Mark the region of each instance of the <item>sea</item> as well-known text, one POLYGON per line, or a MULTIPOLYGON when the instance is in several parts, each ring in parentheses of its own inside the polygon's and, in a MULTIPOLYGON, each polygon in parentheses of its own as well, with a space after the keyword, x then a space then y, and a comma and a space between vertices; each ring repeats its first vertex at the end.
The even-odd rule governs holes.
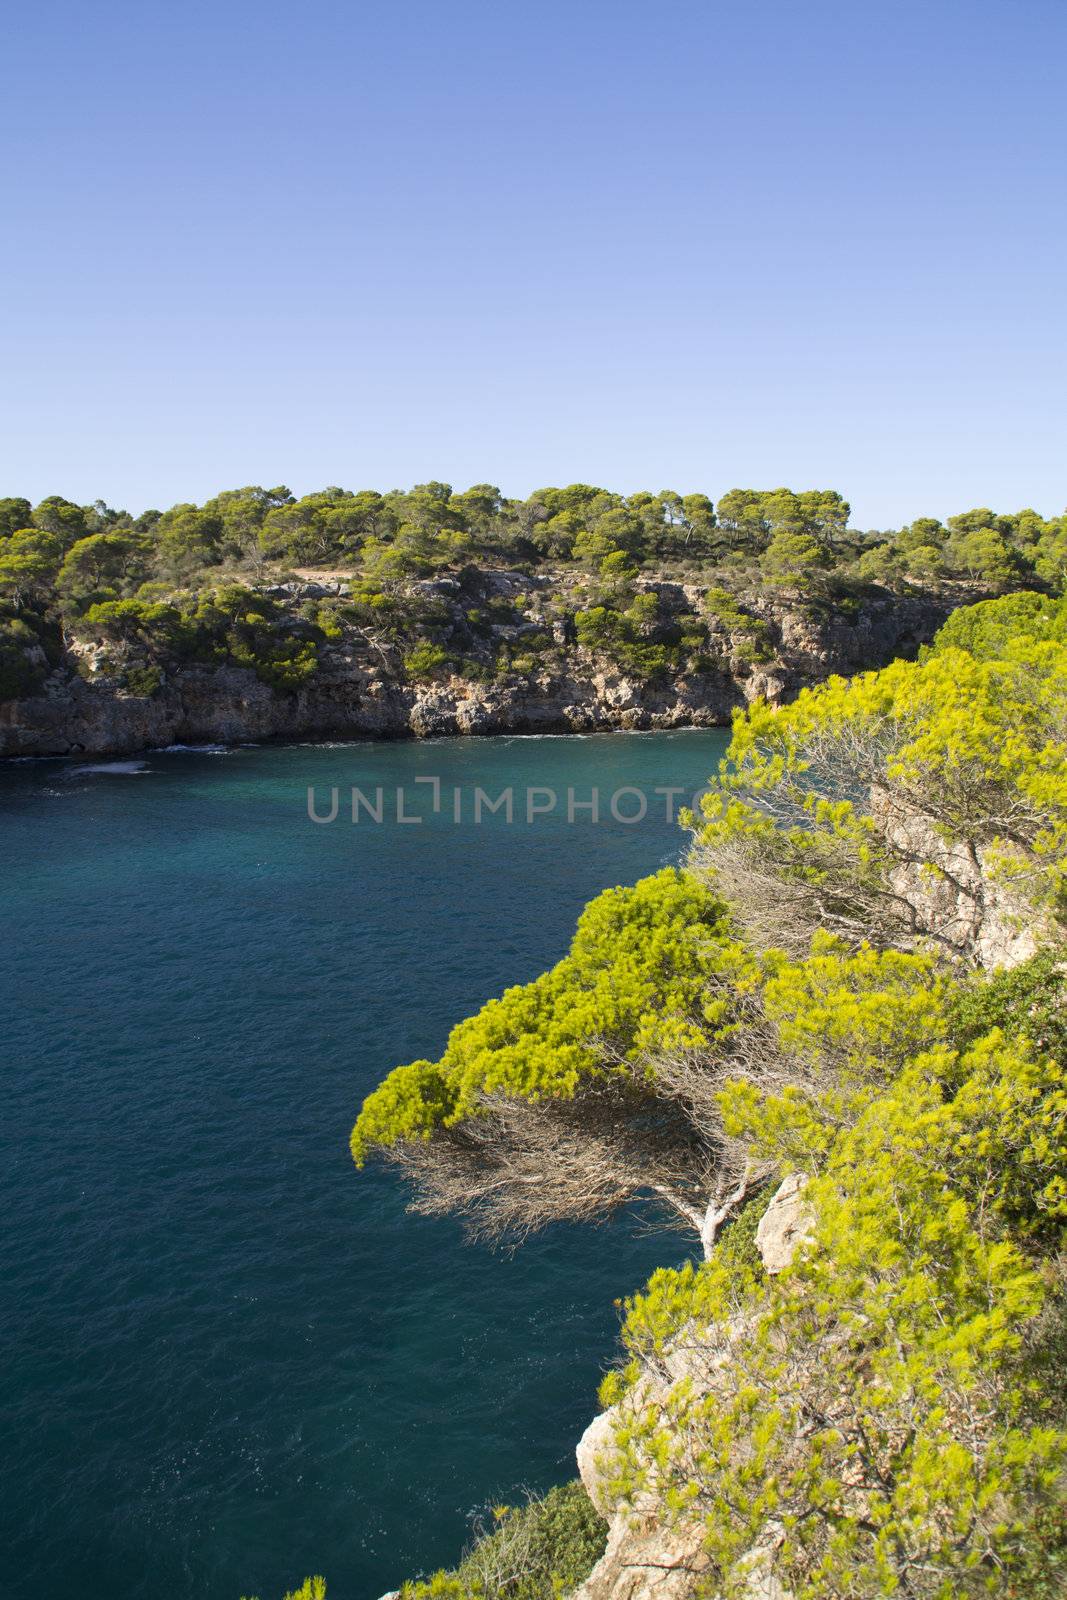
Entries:
POLYGON ((169 749, 134 758, 13 761, 0 767, 0 1015, 2 1019, 0 1390, 3 1483, 0 1591, 9 1600, 276 1600, 310 1573, 325 1574, 330 1600, 368 1600, 459 1557, 480 1512, 574 1477, 574 1444, 595 1412, 598 1380, 618 1357, 619 1304, 659 1266, 685 1260, 692 1242, 640 1209, 600 1226, 560 1226, 509 1254, 466 1242, 458 1221, 411 1215, 403 1182, 391 1168, 354 1169, 347 1140, 362 1099, 396 1063, 440 1054, 451 1027, 505 987, 530 980, 565 953, 577 917, 589 897, 680 860, 689 840, 676 817, 718 768, 726 733, 684 732, 169 749))

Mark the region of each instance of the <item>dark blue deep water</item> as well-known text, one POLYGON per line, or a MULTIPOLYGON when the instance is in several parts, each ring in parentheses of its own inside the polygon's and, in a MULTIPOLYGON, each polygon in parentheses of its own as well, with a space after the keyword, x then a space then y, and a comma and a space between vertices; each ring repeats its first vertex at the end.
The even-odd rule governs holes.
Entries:
POLYGON ((332 1600, 363 1600, 459 1555, 474 1508, 573 1476, 573 1443, 595 1408, 595 1387, 614 1350, 617 1298, 687 1250, 687 1241, 627 1224, 554 1233, 509 1258, 464 1244, 457 1225, 409 1216, 398 1180, 382 1170, 357 1175, 346 1142, 361 1096, 396 1062, 439 1053, 450 1025, 507 984, 529 979, 564 952, 576 916, 591 894, 676 860, 685 843, 655 785, 697 787, 716 766, 724 735, 683 733, 161 753, 112 769, 56 761, 8 765, 0 774, 3 1053, 2 1186, 3 1483, 0 1591, 13 1600, 231 1600, 255 1592, 270 1600, 312 1570, 326 1573, 332 1600), (636 825, 563 817, 566 789, 641 787, 649 793, 650 818, 636 825), (452 786, 516 790, 516 820, 452 821, 452 786), (390 822, 346 821, 352 783, 370 796, 381 783, 390 822), (556 787, 560 810, 525 824, 525 788, 556 787), (338 784, 342 814, 332 826, 308 822, 307 785, 324 809, 338 784), (401 783, 423 824, 396 823, 394 788, 401 783), (442 810, 432 815, 432 790, 415 776, 442 778, 442 810))

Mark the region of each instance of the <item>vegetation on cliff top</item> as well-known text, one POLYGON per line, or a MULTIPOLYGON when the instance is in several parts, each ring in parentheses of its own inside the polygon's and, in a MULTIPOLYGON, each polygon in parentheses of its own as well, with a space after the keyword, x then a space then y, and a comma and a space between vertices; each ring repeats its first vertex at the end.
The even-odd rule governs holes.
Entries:
POLYGON ((984 507, 941 521, 923 517, 901 530, 860 532, 848 526, 849 506, 837 491, 730 490, 715 504, 704 494, 617 494, 588 485, 541 489, 525 500, 509 499, 487 484, 459 492, 435 481, 404 492, 326 490, 297 499, 286 487, 227 490, 207 502, 130 515, 99 502, 85 507, 51 495, 35 506, 19 496, 0 500, 0 699, 30 694, 56 659, 34 641, 41 634, 100 646, 95 664, 132 694, 153 693, 169 663, 249 665, 277 689, 295 689, 315 675, 325 646, 355 630, 368 650, 391 651, 412 679, 442 673, 530 672, 560 633, 644 679, 706 667, 714 657, 716 638, 728 633, 734 654, 756 663, 768 653, 760 619, 736 599, 739 594, 780 594, 846 610, 874 588, 916 592, 951 583, 994 593, 1024 587, 1060 592, 1067 569, 1067 521, 1027 510, 1003 516, 984 507), (436 636, 442 606, 425 581, 503 566, 545 576, 568 594, 533 619, 505 598, 466 592, 464 626, 456 637, 436 636), (273 605, 265 591, 294 569, 340 573, 351 591, 294 607, 273 605), (651 577, 687 578, 708 591, 703 608, 679 617, 660 604, 651 577), (484 648, 493 627, 511 629, 507 644, 484 648))
POLYGON ((557 1218, 598 1216, 642 1194, 694 1226, 706 1260, 657 1275, 626 1311, 626 1365, 605 1384, 617 1425, 605 1469, 620 1506, 656 1504, 658 1520, 702 1535, 694 1591, 743 1595, 757 1560, 799 1599, 906 1595, 931 1600, 988 1592, 1051 1597, 1067 1582, 1064 1227, 1067 1222, 1067 1079, 1063 1067, 1064 824, 1067 819, 1067 605, 1024 594, 955 616, 925 659, 812 691, 773 716, 759 704, 738 719, 729 755, 695 832, 690 865, 599 896, 582 916, 570 954, 540 980, 509 992, 454 1030, 442 1059, 399 1068, 366 1102, 352 1137, 357 1160, 378 1149, 410 1171, 419 1208, 464 1213, 477 1232, 519 1234, 557 1218), (770 1277, 729 1227, 752 1195, 791 1173, 802 1178, 810 1235, 785 1271, 770 1277), (1039 931, 1044 948, 1009 972, 981 971, 998 934, 1009 946, 1024 923, 1039 931))

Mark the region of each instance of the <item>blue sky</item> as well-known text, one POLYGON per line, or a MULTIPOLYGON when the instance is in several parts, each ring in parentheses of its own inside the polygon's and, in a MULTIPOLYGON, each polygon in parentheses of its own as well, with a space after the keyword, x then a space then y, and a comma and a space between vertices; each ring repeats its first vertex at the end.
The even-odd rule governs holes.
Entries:
POLYGON ((428 0, 97 4, 40 2, 7 14, 2 102, 5 246, 0 267, 0 492, 104 499, 137 511, 247 483, 388 488, 429 478, 495 482, 511 494, 579 479, 618 488, 838 487, 851 498, 858 526, 883 526, 981 504, 1059 513, 1067 502, 1067 96, 1067 7, 1062 0, 744 0, 671 3, 428 0))

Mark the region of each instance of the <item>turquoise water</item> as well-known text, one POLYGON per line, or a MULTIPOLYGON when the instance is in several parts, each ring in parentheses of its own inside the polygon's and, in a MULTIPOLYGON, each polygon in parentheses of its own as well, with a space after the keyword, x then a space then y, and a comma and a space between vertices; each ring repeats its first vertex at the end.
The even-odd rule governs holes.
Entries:
POLYGON ((696 788, 717 763, 724 735, 696 733, 153 753, 142 764, 22 763, 1 770, 4 1068, 0 1178, 2 1182, 3 1592, 14 1600, 192 1600, 273 1599, 309 1571, 325 1571, 333 1600, 363 1600, 457 1555, 476 1507, 573 1476, 573 1449, 614 1346, 618 1298, 689 1244, 627 1223, 555 1232, 509 1258, 464 1244, 456 1224, 408 1216, 400 1182, 383 1170, 356 1175, 346 1149, 359 1099, 396 1061, 439 1053, 450 1025, 506 984, 531 978, 564 951, 575 917, 590 894, 676 859, 685 842, 654 786, 696 788), (638 825, 565 817, 567 785, 583 800, 591 785, 645 789, 650 815, 638 825), (518 814, 468 821, 475 785, 495 796, 514 786, 518 814), (351 785, 384 791, 382 825, 346 820, 351 785), (525 823, 526 786, 557 788, 557 811, 525 823), (307 820, 307 786, 324 812, 337 785, 340 817, 328 826, 307 820), (395 821, 395 786, 424 822, 395 821), (432 813, 433 790, 416 776, 441 778, 441 810, 432 813))

